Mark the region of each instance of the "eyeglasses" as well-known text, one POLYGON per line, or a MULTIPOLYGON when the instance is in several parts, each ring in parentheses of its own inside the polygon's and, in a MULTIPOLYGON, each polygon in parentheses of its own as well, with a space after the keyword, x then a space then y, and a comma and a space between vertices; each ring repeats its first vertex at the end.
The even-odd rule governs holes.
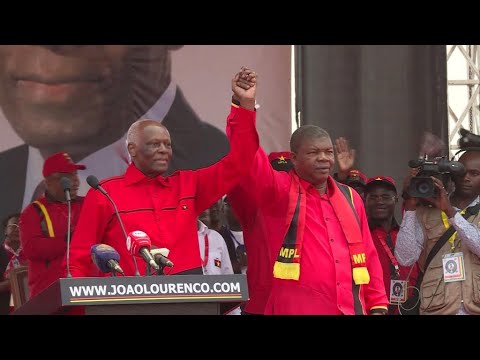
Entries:
POLYGON ((391 203, 395 202, 396 198, 396 196, 386 195, 370 195, 370 193, 367 197, 367 201, 379 202, 380 200, 384 203, 391 203))

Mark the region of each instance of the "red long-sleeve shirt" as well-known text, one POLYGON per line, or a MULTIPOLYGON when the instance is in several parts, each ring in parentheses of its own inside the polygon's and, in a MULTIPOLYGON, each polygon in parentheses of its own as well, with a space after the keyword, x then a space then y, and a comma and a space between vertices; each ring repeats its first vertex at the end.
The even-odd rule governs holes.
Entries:
MULTIPOLYGON (((244 241, 245 246, 247 250, 247 257, 248 265, 246 273, 249 293, 249 299, 246 304, 244 309, 247 313, 256 314, 264 314, 265 307, 270 293, 273 277, 272 278, 273 265, 277 255, 270 245, 267 237, 275 239, 282 238, 284 231, 284 224, 280 222, 273 226, 271 225, 275 222, 275 218, 265 221, 266 214, 260 210, 260 202, 256 192, 251 189, 251 184, 243 183, 227 194, 229 201, 242 226, 244 241)), ((256 156, 262 156, 259 149, 256 156)))
MULTIPOLYGON (((384 228, 380 226, 377 226, 371 229, 372 238, 377 250, 380 262, 382 266, 383 272, 384 283, 386 294, 390 294, 390 281, 395 278, 392 274, 392 262, 384 246, 388 246, 387 237, 387 233, 384 228)), ((416 283, 416 281, 419 272, 417 262, 412 266, 403 266, 399 265, 399 280, 404 280, 409 279, 408 284, 409 289, 408 292, 408 297, 411 297, 414 293, 413 287, 416 283)), ((392 241, 393 249, 394 249, 396 242, 399 229, 398 225, 395 225, 389 232, 392 241)), ((393 305, 391 313, 398 314, 398 307, 393 305)), ((394 250, 391 250, 391 254, 395 259, 394 250)))
MULTIPOLYGON (((127 233, 136 230, 141 230, 148 234, 154 246, 170 248, 169 257, 175 265, 170 274, 201 267, 197 230, 197 216, 239 183, 240 178, 247 174, 259 145, 258 135, 255 128, 255 112, 242 108, 232 106, 228 118, 232 131, 230 153, 218 162, 208 167, 193 171, 189 170, 179 171, 167 177, 148 178, 131 164, 124 175, 103 181, 102 186, 115 201, 127 233)), ((94 243, 105 243, 116 249, 120 255, 120 264, 126 275, 134 275, 134 263, 127 249, 125 239, 111 204, 106 197, 99 192, 92 189, 87 193, 84 205, 71 246, 71 272, 74 277, 90 276, 97 273, 93 268, 89 250, 94 243)), ((140 273, 145 275, 145 265, 142 259, 137 259, 140 273)))
MULTIPOLYGON (((35 205, 31 204, 26 207, 21 214, 19 221, 20 238, 23 254, 28 262, 28 278, 30 298, 35 296, 56 280, 66 275, 66 268, 63 260, 66 253, 67 245, 68 210, 67 205, 68 204, 50 200, 44 197, 37 200, 44 205, 51 220, 52 228, 54 237, 51 237, 42 230, 41 223, 42 219, 35 205)), ((78 197, 71 202, 71 232, 75 229, 84 199, 83 197, 78 197)))
MULTIPOLYGON (((259 259, 263 257, 268 264, 272 283, 271 291, 265 310, 265 314, 354 314, 354 300, 352 290, 352 268, 347 241, 327 195, 320 195, 315 187, 300 179, 306 191, 306 220, 301 261, 301 273, 298 281, 277 279, 272 276, 273 269, 272 264, 278 254, 283 241, 283 237, 287 230, 286 221, 291 175, 273 170, 265 153, 260 148, 248 177, 241 184, 244 191, 253 193, 248 197, 237 196, 235 200, 229 199, 235 210, 242 208, 246 211, 261 211, 267 235, 255 240, 268 242, 266 253, 253 255, 259 259), (256 210, 248 201, 252 196, 259 201, 260 208, 256 210)), ((386 308, 388 303, 384 287, 382 269, 370 233, 362 200, 357 193, 353 192, 355 207, 357 211, 366 252, 367 266, 370 276, 370 284, 361 286, 360 297, 365 312, 377 307, 386 308)), ((253 248, 246 245, 249 262, 249 271, 252 252, 259 251, 259 247, 253 248)), ((334 186, 333 179, 329 177, 328 188, 334 186)))

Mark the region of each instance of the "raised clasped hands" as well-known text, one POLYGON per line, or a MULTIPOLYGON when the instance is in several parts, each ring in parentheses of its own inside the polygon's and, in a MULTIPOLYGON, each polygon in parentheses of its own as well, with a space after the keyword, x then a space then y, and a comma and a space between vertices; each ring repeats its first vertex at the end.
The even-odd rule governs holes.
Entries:
POLYGON ((254 110, 255 106, 256 90, 257 76, 256 72, 246 67, 242 67, 240 71, 235 76, 232 81, 232 89, 234 98, 240 102, 240 106, 250 110, 254 110))

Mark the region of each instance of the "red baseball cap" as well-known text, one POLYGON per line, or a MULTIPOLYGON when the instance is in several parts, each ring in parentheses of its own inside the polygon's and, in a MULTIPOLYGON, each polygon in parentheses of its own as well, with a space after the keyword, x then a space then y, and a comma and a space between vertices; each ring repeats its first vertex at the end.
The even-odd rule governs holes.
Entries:
POLYGON ((346 180, 345 183, 347 184, 358 183, 361 185, 365 186, 367 182, 367 176, 357 169, 353 169, 351 170, 350 170, 346 180))
POLYGON ((43 176, 47 177, 54 173, 72 173, 78 170, 85 170, 87 166, 83 165, 74 163, 68 153, 63 152, 59 152, 52 155, 45 160, 43 167, 43 176))
POLYGON ((293 168, 293 164, 291 160, 291 152, 271 152, 268 156, 270 163, 275 170, 280 171, 284 171, 288 172, 289 170, 293 168))
POLYGON ((375 177, 369 178, 367 181, 367 186, 374 184, 382 183, 390 186, 393 187, 394 190, 397 191, 396 187, 395 182, 393 179, 393 178, 386 176, 377 176, 375 177))

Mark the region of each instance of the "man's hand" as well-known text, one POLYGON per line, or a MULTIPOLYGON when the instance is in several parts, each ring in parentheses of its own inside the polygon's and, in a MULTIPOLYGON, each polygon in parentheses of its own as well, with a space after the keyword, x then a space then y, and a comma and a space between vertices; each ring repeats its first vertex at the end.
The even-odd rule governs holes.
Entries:
POLYGON ((339 171, 338 172, 338 181, 345 181, 347 178, 350 170, 352 169, 355 162, 355 150, 350 148, 347 139, 343 137, 339 137, 339 138, 335 140, 335 146, 337 162, 339 171))
POLYGON ((431 175, 431 179, 433 180, 438 193, 439 194, 435 197, 425 199, 439 209, 445 212, 448 218, 452 218, 456 212, 452 206, 450 202, 448 194, 441 180, 432 176, 431 175))
POLYGON ((240 102, 240 106, 250 110, 254 110, 255 108, 256 88, 257 74, 253 71, 245 67, 242 67, 240 72, 236 74, 232 81, 232 90, 234 94, 234 98, 240 102))
POLYGON ((404 203, 404 207, 405 211, 415 211, 418 203, 418 198, 415 198, 408 195, 411 179, 416 176, 420 170, 419 168, 410 168, 409 171, 409 175, 404 179, 402 191, 402 196, 405 202, 404 203))

